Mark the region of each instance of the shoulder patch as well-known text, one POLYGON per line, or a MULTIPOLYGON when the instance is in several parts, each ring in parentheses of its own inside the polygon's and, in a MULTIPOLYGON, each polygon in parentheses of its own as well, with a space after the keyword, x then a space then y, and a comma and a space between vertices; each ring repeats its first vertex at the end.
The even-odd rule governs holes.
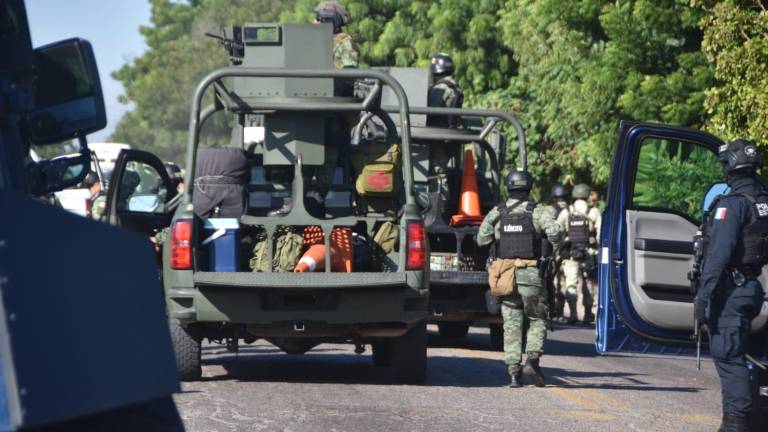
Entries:
POLYGON ((765 203, 759 202, 755 204, 758 215, 758 217, 768 217, 768 203, 765 203))
POLYGON ((726 219, 726 215, 727 209, 726 207, 718 207, 715 212, 714 219, 717 220, 724 220, 726 219))

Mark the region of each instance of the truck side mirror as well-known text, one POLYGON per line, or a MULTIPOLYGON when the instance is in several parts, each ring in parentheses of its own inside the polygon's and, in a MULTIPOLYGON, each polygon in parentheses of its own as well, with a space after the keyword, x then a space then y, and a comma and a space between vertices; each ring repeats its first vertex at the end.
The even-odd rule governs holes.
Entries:
POLYGON ((711 184, 705 195, 702 201, 702 223, 706 220, 707 215, 706 213, 709 208, 711 204, 717 196, 727 194, 730 192, 730 187, 724 182, 717 182, 712 184, 711 184))
POLYGON ((89 153, 81 151, 77 154, 61 156, 53 159, 36 162, 30 169, 32 190, 35 195, 54 192, 79 184, 90 170, 90 160, 89 153))
POLYGON ((34 98, 33 108, 27 118, 27 129, 30 140, 37 145, 55 143, 87 135, 106 126, 106 116, 101 86, 94 54, 90 43, 82 39, 74 38, 57 42, 37 48, 34 53, 37 76, 33 92, 34 98))

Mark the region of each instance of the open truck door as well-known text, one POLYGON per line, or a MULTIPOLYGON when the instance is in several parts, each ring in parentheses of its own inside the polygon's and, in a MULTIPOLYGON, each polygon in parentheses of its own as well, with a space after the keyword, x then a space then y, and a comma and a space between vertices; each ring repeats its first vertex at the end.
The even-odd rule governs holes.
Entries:
POLYGON ((112 177, 112 182, 108 191, 105 214, 105 219, 108 223, 151 236, 170 225, 172 215, 181 198, 173 184, 161 160, 153 154, 143 151, 131 149, 122 149, 118 155, 112 177))
MULTIPOLYGON (((712 197, 712 185, 723 180, 722 171, 716 153, 722 141, 712 135, 691 129, 650 124, 621 122, 618 145, 614 159, 602 227, 599 278, 599 302, 597 328, 597 350, 602 353, 609 351, 673 352, 678 353, 693 349, 693 294, 687 276, 693 265, 693 237, 702 221, 703 210, 712 197)), ((764 332, 768 311, 764 304, 761 314, 752 322, 752 330, 755 334, 764 332)), ((752 343, 752 349, 762 350, 763 343, 752 343)), ((760 281, 766 286, 765 271, 760 281)))

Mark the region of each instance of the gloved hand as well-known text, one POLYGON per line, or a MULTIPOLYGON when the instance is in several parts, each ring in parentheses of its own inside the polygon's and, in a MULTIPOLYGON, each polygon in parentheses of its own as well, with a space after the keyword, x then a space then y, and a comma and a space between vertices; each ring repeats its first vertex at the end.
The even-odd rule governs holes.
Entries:
POLYGON ((708 302, 702 299, 696 298, 694 301, 694 318, 698 323, 699 325, 703 325, 707 323, 707 318, 706 309, 708 302))

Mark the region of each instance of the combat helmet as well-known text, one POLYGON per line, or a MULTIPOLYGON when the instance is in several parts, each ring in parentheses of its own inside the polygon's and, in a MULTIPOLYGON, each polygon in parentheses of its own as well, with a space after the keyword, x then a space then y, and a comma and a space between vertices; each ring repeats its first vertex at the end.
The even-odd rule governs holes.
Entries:
POLYGON ((532 187, 533 179, 529 172, 524 170, 511 170, 507 176, 505 181, 508 192, 522 192, 529 193, 532 187))
POLYGON ((338 33, 343 25, 349 24, 351 20, 351 16, 344 6, 335 1, 322 1, 314 8, 315 17, 318 22, 329 22, 333 24, 334 29, 334 33, 338 33))
POLYGON ((736 172, 752 171, 762 166, 762 156, 754 143, 746 140, 734 140, 728 144, 720 146, 718 156, 719 161, 723 164, 723 169, 726 175, 736 172))
POLYGON ((589 196, 591 192, 591 188, 587 184, 578 184, 573 188, 572 195, 572 199, 582 199, 586 200, 589 196))
POLYGON ((568 187, 564 185, 558 184, 553 186, 550 192, 550 200, 561 198, 566 199, 570 196, 570 191, 568 187))
POLYGON ((452 59, 449 55, 445 54, 437 54, 432 57, 430 68, 430 72, 434 75, 452 75, 454 71, 454 64, 452 59))

